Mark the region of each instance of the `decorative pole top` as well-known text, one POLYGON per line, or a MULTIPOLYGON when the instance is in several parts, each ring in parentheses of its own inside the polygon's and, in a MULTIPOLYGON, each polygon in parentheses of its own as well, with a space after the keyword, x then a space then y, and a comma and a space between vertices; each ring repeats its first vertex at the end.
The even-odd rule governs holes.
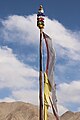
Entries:
POLYGON ((44 16, 45 18, 44 11, 42 5, 40 5, 40 7, 38 11, 37 18, 37 25, 39 28, 40 29, 44 29, 44 16))

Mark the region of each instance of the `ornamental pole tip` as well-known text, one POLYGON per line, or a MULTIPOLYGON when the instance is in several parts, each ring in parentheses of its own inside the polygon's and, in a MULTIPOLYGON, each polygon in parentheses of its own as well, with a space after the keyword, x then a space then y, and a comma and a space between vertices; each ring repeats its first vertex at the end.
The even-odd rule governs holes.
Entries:
POLYGON ((37 26, 40 28, 38 29, 43 29, 44 27, 44 17, 45 19, 44 11, 42 5, 40 5, 40 7, 38 11, 37 18, 37 26))
POLYGON ((40 5, 40 9, 43 9, 43 7, 44 6, 40 5))

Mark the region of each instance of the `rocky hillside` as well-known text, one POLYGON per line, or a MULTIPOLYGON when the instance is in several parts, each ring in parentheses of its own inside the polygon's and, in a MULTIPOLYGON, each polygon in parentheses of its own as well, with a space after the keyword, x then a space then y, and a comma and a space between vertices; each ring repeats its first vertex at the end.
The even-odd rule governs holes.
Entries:
MULTIPOLYGON (((1 103, 0 104, 0 120, 39 120, 38 113, 39 110, 38 110, 37 106, 32 105, 28 103, 20 102, 13 102, 9 103, 3 102, 1 103)), ((80 113, 78 112, 79 113, 68 112, 70 111, 67 112, 61 116, 61 120, 80 120, 80 113)), ((51 114, 49 114, 48 117, 49 120, 55 120, 53 115, 51 114)))
MULTIPOLYGON (((39 115, 38 114, 38 107, 30 104, 29 103, 19 102, 15 102, 9 103, 4 102, 0 103, 0 120, 38 120, 39 116, 38 118, 39 115)), ((51 114, 49 114, 49 119, 52 120, 53 119, 53 115, 51 114)))
POLYGON ((80 120, 80 112, 73 113, 73 112, 68 111, 61 116, 61 120, 80 120))

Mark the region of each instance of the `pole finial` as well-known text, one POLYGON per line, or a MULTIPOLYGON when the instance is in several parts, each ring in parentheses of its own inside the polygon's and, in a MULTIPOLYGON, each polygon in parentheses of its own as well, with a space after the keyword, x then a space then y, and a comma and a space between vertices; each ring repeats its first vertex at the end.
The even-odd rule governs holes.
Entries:
POLYGON ((40 5, 40 9, 43 9, 42 5, 40 5))
POLYGON ((43 29, 44 27, 44 16, 45 18, 44 11, 42 5, 40 5, 40 7, 38 11, 37 18, 37 26, 40 28, 38 29, 43 29))

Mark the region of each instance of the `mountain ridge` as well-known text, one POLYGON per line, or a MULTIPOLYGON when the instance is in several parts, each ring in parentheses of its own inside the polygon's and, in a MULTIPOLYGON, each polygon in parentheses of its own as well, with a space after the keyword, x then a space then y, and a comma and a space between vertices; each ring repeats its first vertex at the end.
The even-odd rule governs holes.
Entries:
MULTIPOLYGON (((37 106, 35 105, 29 104, 31 103, 19 102, 0 102, 0 120, 39 120, 39 110, 37 106)), ((60 120, 80 120, 80 112, 76 112, 76 113, 69 111, 68 111, 65 113, 61 116, 60 115, 60 120)), ((49 113, 48 116, 48 120, 55 120, 55 118, 52 113, 49 113)))

